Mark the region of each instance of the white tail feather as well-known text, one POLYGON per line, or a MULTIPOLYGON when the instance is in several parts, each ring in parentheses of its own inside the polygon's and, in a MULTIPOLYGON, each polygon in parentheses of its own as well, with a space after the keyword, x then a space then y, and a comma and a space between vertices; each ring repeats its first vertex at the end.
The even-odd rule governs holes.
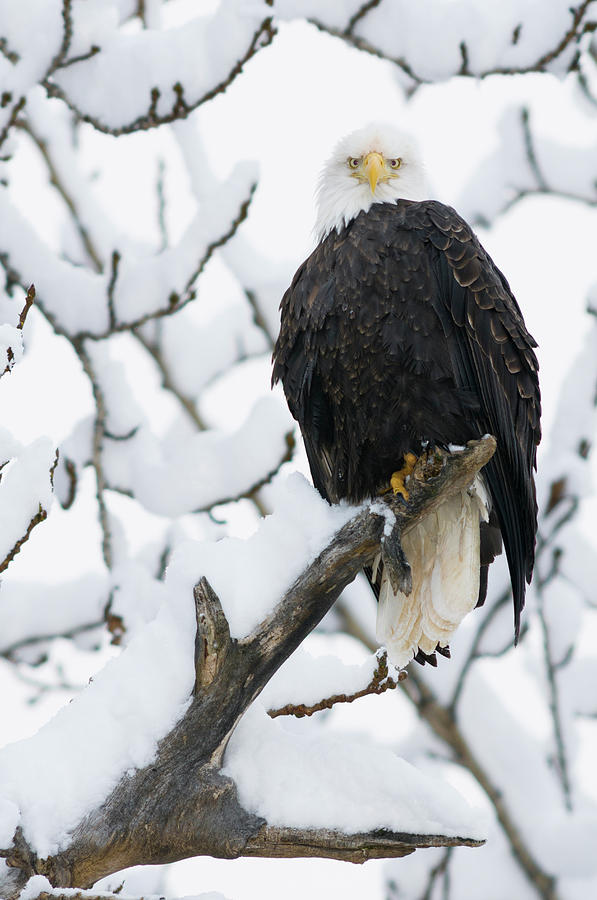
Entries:
POLYGON ((472 488, 449 498, 425 518, 402 539, 403 549, 411 567, 413 586, 409 597, 398 591, 395 595, 386 574, 382 574, 376 629, 377 640, 387 648, 389 658, 397 667, 404 667, 416 654, 419 648, 426 654, 433 653, 438 645, 445 646, 466 614, 474 608, 478 600, 480 567, 480 519, 487 520, 487 498, 482 479, 477 478, 472 488))

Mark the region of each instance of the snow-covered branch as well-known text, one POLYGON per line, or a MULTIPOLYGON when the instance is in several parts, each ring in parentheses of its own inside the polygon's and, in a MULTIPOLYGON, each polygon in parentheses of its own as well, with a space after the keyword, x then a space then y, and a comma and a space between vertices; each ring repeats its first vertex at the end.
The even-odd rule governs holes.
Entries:
POLYGON ((583 0, 574 6, 563 0, 551 4, 548 18, 529 0, 510 7, 481 5, 465 0, 450 4, 449 8, 437 1, 421 6, 402 1, 376 0, 355 4, 354 0, 340 0, 323 8, 318 2, 298 3, 294 0, 279 0, 275 10, 282 19, 305 15, 314 26, 360 50, 393 63, 399 70, 406 87, 413 89, 423 84, 446 80, 456 75, 483 78, 493 75, 512 75, 547 71, 559 74, 578 70, 580 54, 588 48, 589 38, 595 28, 594 0, 583 0), (442 34, 441 53, 434 39, 436 32, 442 34))
POLYGON ((482 160, 476 171, 472 172, 467 184, 458 201, 458 206, 470 221, 486 225, 525 199, 536 195, 553 196, 585 204, 593 208, 597 206, 597 168, 594 157, 594 148, 579 148, 567 146, 546 138, 538 139, 533 130, 532 113, 527 106, 509 108, 503 115, 498 126, 499 141, 496 148, 482 160), (503 172, 516 174, 504 179, 503 172))
POLYGON ((49 96, 62 99, 81 121, 87 122, 100 131, 115 136, 149 129, 185 118, 196 109, 227 89, 254 55, 273 40, 272 17, 246 13, 240 17, 235 0, 228 0, 213 17, 199 17, 179 28, 156 30, 147 29, 136 35, 109 33, 102 35, 89 51, 53 69, 52 76, 43 81, 49 96), (123 65, 129 72, 130 78, 126 94, 119 90, 123 65), (120 104, 113 103, 116 96, 121 98, 120 104))
MULTIPOLYGON (((444 817, 445 833, 438 832, 437 825, 423 824, 409 832, 391 802, 372 830, 332 828, 328 826, 299 827, 267 819, 244 806, 231 776, 239 762, 236 753, 223 770, 225 748, 242 715, 281 665, 312 630, 363 565, 372 562, 387 524, 384 508, 387 503, 395 515, 393 547, 399 546, 399 536, 452 493, 468 485, 494 452, 495 440, 489 436, 452 455, 439 452, 429 461, 421 460, 413 476, 409 505, 392 497, 358 510, 321 550, 267 616, 240 639, 231 638, 231 628, 219 599, 205 577, 194 589, 196 624, 194 691, 185 713, 142 766, 132 771, 127 765, 119 781, 109 778, 105 799, 97 806, 97 789, 92 790, 94 804, 76 825, 73 821, 59 846, 46 838, 37 850, 34 839, 15 818, 16 832, 11 846, 1 852, 10 867, 4 871, 3 896, 13 900, 30 874, 45 874, 54 885, 87 887, 106 874, 130 865, 165 862, 203 853, 226 858, 240 856, 319 856, 361 862, 369 858, 402 856, 419 847, 480 844, 478 835, 461 810, 433 814, 444 817)), ((439 803, 420 781, 418 789, 427 793, 424 803, 439 803)))

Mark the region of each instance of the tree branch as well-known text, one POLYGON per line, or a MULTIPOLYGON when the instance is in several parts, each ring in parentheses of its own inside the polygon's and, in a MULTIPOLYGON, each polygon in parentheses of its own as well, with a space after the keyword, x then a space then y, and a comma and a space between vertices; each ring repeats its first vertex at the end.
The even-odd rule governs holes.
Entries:
MULTIPOLYGON (((85 113, 70 99, 68 95, 56 82, 51 80, 51 75, 58 67, 73 64, 77 60, 62 60, 62 50, 42 82, 48 96, 62 100, 76 116, 77 120, 91 124, 97 131, 115 136, 146 130, 187 118, 193 111, 219 94, 224 93, 242 71, 245 65, 257 52, 271 43, 275 35, 275 30, 271 16, 264 18, 254 33, 244 54, 231 68, 226 77, 195 100, 189 103, 184 98, 184 88, 180 82, 173 83, 172 88, 176 98, 170 110, 162 115, 158 115, 157 106, 160 96, 160 91, 157 87, 153 88, 147 112, 130 122, 117 127, 111 127, 96 116, 85 113)), ((84 60, 97 53, 97 48, 92 47, 89 52, 77 61, 84 60)), ((65 6, 69 0, 64 0, 65 6)))
POLYGON ((353 836, 323 829, 275 828, 240 805, 234 783, 220 771, 226 745, 239 719, 281 665, 325 615, 343 589, 376 554, 391 511, 395 529, 405 532, 452 494, 467 487, 495 450, 495 441, 490 435, 454 454, 438 451, 429 459, 420 459, 409 484, 409 505, 390 494, 363 509, 345 525, 288 590, 273 611, 248 636, 238 641, 230 639, 227 623, 218 599, 204 578, 194 591, 198 626, 195 691, 184 717, 159 744, 156 758, 147 767, 124 776, 109 797, 72 830, 70 843, 54 856, 39 860, 18 829, 12 847, 0 852, 12 870, 3 891, 8 900, 14 900, 30 874, 43 874, 56 886, 88 887, 102 877, 131 865, 164 863, 201 854, 230 859, 243 855, 287 857, 316 856, 362 862, 366 859, 405 855, 417 847, 465 845, 478 845, 480 841, 436 835, 405 835, 383 831, 353 836))
MULTIPOLYGON (((473 72, 468 65, 468 50, 464 41, 459 44, 461 63, 459 68, 441 77, 422 77, 405 57, 391 55, 356 33, 356 27, 371 10, 381 6, 377 0, 369 0, 349 19, 346 27, 330 26, 320 19, 312 18, 307 20, 319 30, 341 39, 357 49, 393 63, 413 81, 413 90, 423 84, 429 84, 435 81, 445 81, 456 75, 482 79, 494 75, 511 75, 544 72, 547 66, 556 60, 572 45, 579 43, 584 34, 595 31, 595 23, 588 19, 588 11, 594 0, 584 0, 575 7, 571 6, 569 10, 572 18, 570 25, 554 46, 547 49, 529 65, 513 66, 497 66, 473 72)), ((577 52, 568 66, 568 71, 579 71, 579 56, 577 52)), ((512 37, 512 44, 517 44, 522 28, 521 22, 514 30, 512 37)), ((536 18, 536 24, 540 25, 540 19, 536 18)))
POLYGON ((98 513, 102 534, 102 553, 105 564, 109 570, 112 566, 112 539, 108 511, 105 499, 106 482, 103 464, 103 446, 105 435, 105 427, 107 412, 103 393, 98 380, 90 357, 85 347, 84 339, 71 339, 72 345, 90 382, 96 409, 96 413, 93 432, 92 463, 96 477, 96 496, 98 507, 98 513))
POLYGON ((452 749, 456 761, 470 771, 487 795, 495 810, 497 818, 507 838, 513 855, 528 880, 543 900, 558 900, 556 878, 543 869, 532 853, 512 816, 501 791, 469 747, 458 726, 455 716, 438 699, 419 674, 411 670, 402 687, 417 707, 419 714, 439 738, 452 749))
MULTIPOLYGON (((0 573, 6 570, 15 557, 20 551, 21 547, 28 541, 34 528, 47 519, 48 511, 39 503, 37 512, 31 519, 24 534, 15 543, 4 559, 0 563, 0 573)), ((57 450, 55 459, 49 471, 50 482, 53 488, 54 475, 58 462, 59 456, 57 450)))
POLYGON ((288 704, 281 708, 268 710, 268 714, 272 718, 285 715, 292 715, 298 718, 309 717, 315 713, 324 709, 330 709, 338 703, 351 703, 364 696, 383 693, 396 688, 399 682, 406 678, 407 674, 405 670, 398 672, 395 677, 389 675, 387 659, 387 653, 384 651, 379 658, 378 664, 368 685, 363 689, 348 695, 343 693, 334 695, 309 706, 305 704, 288 704))

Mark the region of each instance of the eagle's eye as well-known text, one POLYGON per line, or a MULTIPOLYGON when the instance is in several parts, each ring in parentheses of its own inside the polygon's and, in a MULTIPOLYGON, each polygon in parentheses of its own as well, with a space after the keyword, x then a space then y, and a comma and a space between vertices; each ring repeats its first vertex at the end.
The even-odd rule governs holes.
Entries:
POLYGON ((356 158, 350 157, 347 162, 350 169, 357 169, 359 166, 361 162, 361 158, 356 158))
POLYGON ((389 163, 390 168, 394 169, 398 169, 401 165, 402 163, 402 159, 400 158, 393 158, 388 161, 389 163))

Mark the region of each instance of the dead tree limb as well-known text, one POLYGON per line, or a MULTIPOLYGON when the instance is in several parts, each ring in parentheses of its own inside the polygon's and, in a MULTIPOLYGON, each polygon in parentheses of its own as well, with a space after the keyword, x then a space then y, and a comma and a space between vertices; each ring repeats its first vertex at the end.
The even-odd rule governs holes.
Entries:
MULTIPOLYGON (((352 861, 403 856, 420 847, 465 845, 474 846, 482 842, 463 837, 393 833, 384 830, 363 834, 345 834, 329 830, 274 827, 241 806, 234 782, 221 771, 225 748, 238 720, 277 670, 316 625, 363 566, 371 563, 382 541, 392 530, 390 548, 400 548, 399 537, 450 495, 467 487, 495 450, 495 440, 488 436, 451 455, 440 451, 418 463, 409 484, 409 504, 387 495, 358 512, 339 532, 293 584, 272 612, 245 639, 233 641, 221 604, 205 578, 200 581, 194 592, 198 628, 195 653, 196 676, 193 697, 184 717, 160 743, 153 763, 122 778, 110 796, 73 829, 69 844, 55 855, 41 860, 18 828, 12 847, 0 852, 9 865, 0 894, 10 900, 14 900, 30 875, 43 874, 56 886, 87 888, 102 877, 132 865, 166 863, 201 854, 227 859, 242 856, 281 857, 317 856, 352 861)), ((400 552, 396 554, 395 565, 401 566, 400 552)))

